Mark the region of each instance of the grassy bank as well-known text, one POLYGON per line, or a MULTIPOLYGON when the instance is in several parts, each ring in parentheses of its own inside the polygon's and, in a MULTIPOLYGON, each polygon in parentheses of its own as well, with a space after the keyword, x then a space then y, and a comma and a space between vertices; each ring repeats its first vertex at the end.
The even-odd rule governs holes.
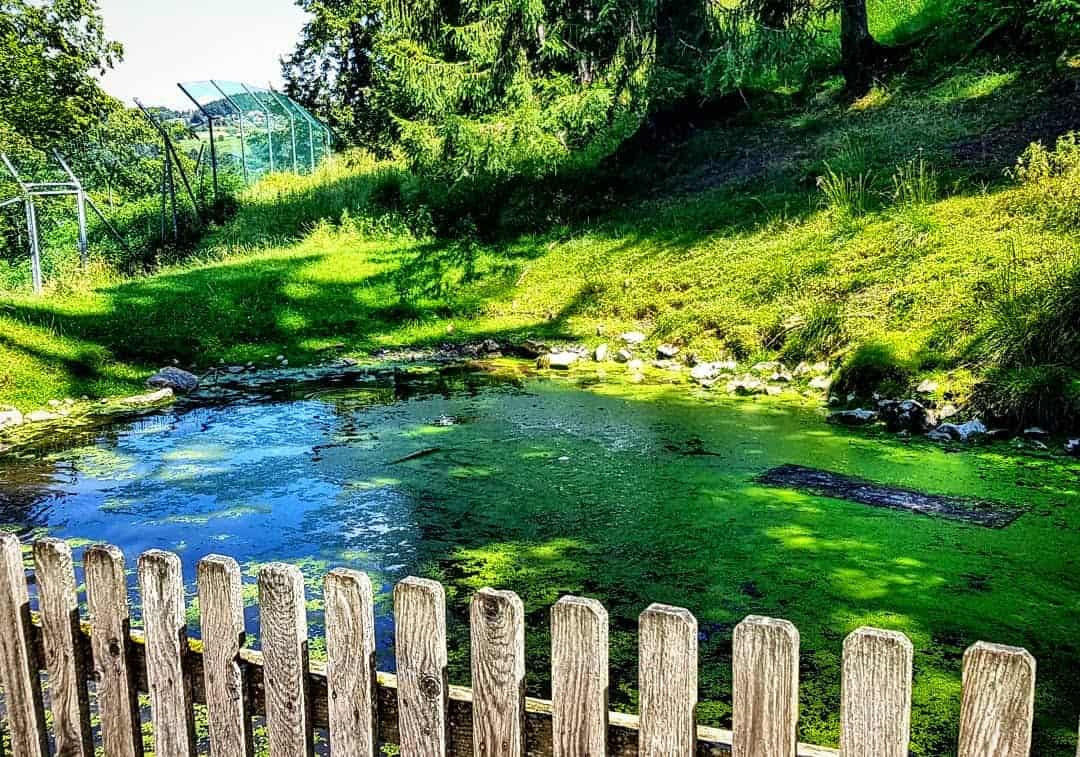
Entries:
POLYGON ((426 208, 410 201, 416 186, 398 167, 355 156, 338 160, 313 177, 271 177, 247 193, 237 218, 206 241, 196 261, 146 278, 106 282, 36 298, 11 294, 0 297, 0 400, 28 409, 53 398, 105 395, 136 390, 149 371, 173 359, 201 369, 223 362, 265 362, 282 353, 294 364, 319 359, 332 344, 348 355, 391 346, 429 346, 445 341, 537 337, 594 343, 631 327, 649 333, 651 343, 676 342, 703 358, 832 358, 847 389, 900 391, 927 375, 939 380, 941 393, 1019 415, 1018 422, 1076 422, 1079 300, 1077 245, 1080 227, 1073 209, 1080 173, 1075 147, 1027 156, 1028 171, 1006 175, 1032 140, 1051 145, 1075 120, 1080 96, 1041 72, 1010 60, 980 59, 933 78, 899 77, 852 104, 843 100, 834 81, 805 103, 775 105, 715 128, 701 129, 690 140, 612 168, 599 190, 535 199, 564 209, 544 232, 485 242, 466 232, 451 240, 424 235, 426 208))

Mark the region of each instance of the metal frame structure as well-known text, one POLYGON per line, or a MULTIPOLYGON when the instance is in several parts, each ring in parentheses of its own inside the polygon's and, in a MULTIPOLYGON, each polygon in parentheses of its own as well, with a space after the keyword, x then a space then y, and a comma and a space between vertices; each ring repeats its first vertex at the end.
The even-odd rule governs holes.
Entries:
MULTIPOLYGON (((196 107, 207 120, 210 142, 210 158, 212 173, 212 180, 215 202, 219 200, 219 191, 218 176, 217 157, 213 125, 214 116, 208 112, 198 100, 191 95, 187 88, 181 83, 177 83, 177 86, 183 93, 196 107)), ((200 161, 202 154, 200 150, 200 161)))
POLYGON ((20 189, 20 196, 0 202, 0 209, 20 202, 24 203, 30 252, 32 285, 36 295, 43 291, 40 241, 35 198, 53 196, 75 196, 78 225, 78 248, 81 264, 85 268, 88 263, 87 205, 91 208, 123 246, 124 240, 85 191, 82 182, 70 168, 59 152, 54 150, 52 155, 69 179, 65 182, 29 182, 23 180, 17 168, 6 153, 0 153, 0 159, 20 189))
POLYGON ((219 86, 215 80, 209 80, 210 84, 217 90, 233 109, 237 112, 240 135, 241 155, 241 165, 245 183, 248 183, 248 170, 245 147, 246 143, 244 129, 244 122, 245 116, 244 112, 234 100, 219 86))
POLYGON ((241 86, 260 108, 263 112, 265 121, 265 126, 267 134, 267 151, 271 174, 275 171, 274 155, 273 148, 273 129, 271 112, 264 102, 258 98, 246 84, 240 83, 241 86))

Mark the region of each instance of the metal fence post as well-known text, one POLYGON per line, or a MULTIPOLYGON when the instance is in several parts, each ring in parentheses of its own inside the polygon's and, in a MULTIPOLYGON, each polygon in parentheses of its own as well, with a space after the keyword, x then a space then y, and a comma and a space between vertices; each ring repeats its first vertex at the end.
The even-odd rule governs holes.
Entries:
POLYGON ((35 294, 41 294, 43 290, 39 239, 35 204, 31 196, 27 196, 26 203, 27 224, 31 255, 31 274, 33 287, 35 294))
POLYGON ((216 148, 213 121, 213 115, 208 112, 197 99, 192 96, 182 83, 177 82, 177 86, 195 105, 207 120, 210 144, 210 155, 215 204, 219 201, 218 172, 216 148))

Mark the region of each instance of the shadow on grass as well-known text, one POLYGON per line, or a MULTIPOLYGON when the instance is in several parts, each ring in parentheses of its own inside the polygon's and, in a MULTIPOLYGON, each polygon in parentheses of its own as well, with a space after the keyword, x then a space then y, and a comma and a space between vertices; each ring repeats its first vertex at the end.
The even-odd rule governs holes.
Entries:
MULTIPOLYGON (((523 264, 544 252, 542 245, 516 245, 512 254, 490 256, 477 246, 460 242, 385 242, 386 250, 369 259, 364 249, 316 250, 319 241, 307 240, 294 252, 245 256, 202 267, 180 270, 99 289, 90 299, 77 305, 59 300, 20 300, 5 309, 5 316, 23 327, 0 332, 0 344, 66 371, 79 384, 112 377, 112 360, 152 369, 171 360, 205 369, 218 362, 262 361, 279 352, 297 364, 320 359, 331 345, 348 351, 369 352, 383 347, 428 348, 450 341, 487 338, 506 339, 529 335, 546 338, 567 337, 566 319, 580 308, 579 298, 570 297, 564 310, 452 336, 447 333, 448 319, 474 317, 489 302, 508 296, 523 264), (66 349, 59 349, 61 335, 66 349)), ((361 249, 381 243, 360 241, 361 249)))

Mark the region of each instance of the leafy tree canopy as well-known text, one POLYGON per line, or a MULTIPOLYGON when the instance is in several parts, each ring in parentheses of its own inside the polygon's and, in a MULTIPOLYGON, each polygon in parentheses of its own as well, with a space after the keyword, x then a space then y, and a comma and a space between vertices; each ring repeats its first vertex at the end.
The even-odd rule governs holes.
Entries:
POLYGON ((116 106, 116 102, 102 91, 94 74, 103 72, 122 57, 122 48, 118 43, 107 40, 95 0, 51 0, 47 2, 28 0, 0 0, 0 120, 39 147, 66 139, 89 127, 104 113, 116 106))

